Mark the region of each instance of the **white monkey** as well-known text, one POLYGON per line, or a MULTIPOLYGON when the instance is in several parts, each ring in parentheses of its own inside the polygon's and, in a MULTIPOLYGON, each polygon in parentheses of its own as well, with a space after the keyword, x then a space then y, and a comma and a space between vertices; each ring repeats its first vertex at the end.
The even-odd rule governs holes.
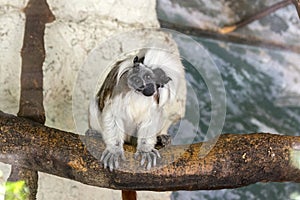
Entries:
POLYGON ((156 159, 160 157, 159 151, 154 147, 157 141, 157 136, 166 135, 170 125, 184 116, 185 108, 185 102, 186 86, 184 74, 184 70, 178 55, 173 54, 157 49, 150 49, 139 53, 139 57, 130 57, 116 63, 107 76, 95 98, 91 102, 89 108, 89 125, 91 129, 101 133, 103 139, 107 147, 102 154, 101 161, 106 169, 107 165, 111 171, 119 166, 119 159, 125 159, 123 147, 124 141, 129 141, 133 137, 137 137, 137 151, 135 154, 135 159, 141 154, 141 165, 147 164, 146 168, 149 169, 156 164, 156 159))

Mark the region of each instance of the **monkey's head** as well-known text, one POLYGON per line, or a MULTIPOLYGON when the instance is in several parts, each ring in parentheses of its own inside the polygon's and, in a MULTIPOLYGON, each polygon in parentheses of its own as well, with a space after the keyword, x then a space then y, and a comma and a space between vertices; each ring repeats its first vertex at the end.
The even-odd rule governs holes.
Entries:
POLYGON ((140 58, 139 60, 137 56, 136 56, 133 61, 133 65, 132 69, 130 69, 127 76, 127 80, 128 86, 136 91, 140 92, 144 95, 147 96, 151 96, 156 92, 159 87, 163 87, 166 84, 171 80, 161 68, 156 68, 152 70, 152 69, 143 64, 144 58, 144 57, 140 58))
POLYGON ((141 62, 139 62, 137 57, 135 57, 133 66, 128 72, 127 77, 127 81, 129 88, 142 93, 143 95, 147 96, 151 96, 155 93, 157 88, 156 87, 155 79, 156 79, 155 75, 152 70, 145 65, 141 62))

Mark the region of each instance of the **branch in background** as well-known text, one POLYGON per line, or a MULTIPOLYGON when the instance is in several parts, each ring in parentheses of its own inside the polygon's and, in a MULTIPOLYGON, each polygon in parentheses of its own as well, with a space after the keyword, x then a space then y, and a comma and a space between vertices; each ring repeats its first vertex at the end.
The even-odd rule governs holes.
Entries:
POLYGON ((297 10, 299 18, 300 20, 300 0, 293 0, 293 4, 294 4, 297 10))
POLYGON ((218 30, 220 34, 227 34, 234 31, 239 28, 243 27, 251 23, 256 20, 260 19, 279 9, 287 6, 291 4, 292 2, 292 0, 284 0, 282 1, 277 3, 269 7, 268 7, 257 13, 240 21, 233 25, 223 27, 218 30))
POLYGON ((94 156, 99 157, 106 146, 101 140, 82 136, 48 127, 28 120, 0 112, 0 161, 6 163, 31 169, 78 181, 85 184, 113 189, 126 190, 142 190, 163 191, 186 190, 205 190, 240 187, 259 182, 281 182, 285 181, 300 182, 300 152, 300 137, 279 135, 263 133, 245 134, 222 134, 213 148, 203 159, 199 157, 202 143, 178 146, 170 146, 160 150, 162 158, 158 160, 158 166, 150 171, 139 168, 139 162, 133 159, 134 148, 130 146, 125 146, 126 161, 121 164, 119 170, 110 173, 108 169, 103 169, 102 165, 94 156), (95 152, 93 156, 90 152, 95 152))
MULTIPOLYGON (((21 86, 21 93, 18 116, 31 119, 39 123, 44 124, 45 120, 45 113, 43 105, 43 72, 42 68, 45 57, 44 40, 44 36, 45 24, 52 22, 55 18, 51 12, 46 1, 47 0, 30 0, 24 10, 26 18, 23 45, 21 52, 22 59, 21 86)), ((27 188, 29 186, 29 200, 35 200, 36 198, 38 183, 38 175, 37 171, 32 170, 29 168, 13 165, 8 181, 25 180, 27 188)))
POLYGON ((46 0, 30 0, 27 5, 24 11, 25 11, 26 20, 25 25, 25 30, 23 42, 23 46, 21 51, 22 61, 21 86, 21 90, 20 105, 18 115, 19 116, 28 118, 43 124, 45 121, 45 113, 43 105, 43 72, 42 68, 45 57, 44 38, 45 24, 54 21, 54 16, 49 9, 48 5, 46 0))
POLYGON ((122 200, 135 200, 137 199, 137 195, 136 191, 132 190, 131 191, 129 190, 122 190, 122 200))
POLYGON ((300 47, 295 45, 294 46, 283 43, 272 41, 262 40, 254 37, 248 36, 236 35, 238 34, 230 33, 225 35, 219 33, 215 31, 204 30, 197 28, 181 25, 172 23, 159 19, 160 24, 162 29, 163 28, 172 29, 185 34, 193 36, 207 38, 219 40, 227 42, 242 44, 267 48, 274 50, 286 50, 292 52, 294 52, 300 54, 300 47))

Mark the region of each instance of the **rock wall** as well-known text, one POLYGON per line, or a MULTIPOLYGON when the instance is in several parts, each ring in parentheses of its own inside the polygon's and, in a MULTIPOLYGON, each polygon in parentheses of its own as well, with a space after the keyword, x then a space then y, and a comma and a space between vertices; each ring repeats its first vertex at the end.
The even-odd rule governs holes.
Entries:
MULTIPOLYGON (((120 33, 136 29, 147 28, 158 28, 159 26, 156 15, 156 4, 155 0, 142 1, 122 0, 111 1, 101 0, 90 0, 82 1, 78 0, 70 1, 48 0, 49 6, 56 18, 51 24, 47 24, 45 32, 45 41, 46 57, 43 68, 44 70, 44 103, 46 114, 46 125, 61 129, 68 131, 77 131, 74 121, 72 109, 72 95, 79 70, 82 69, 89 53, 96 47, 114 35, 120 33)), ((0 110, 9 113, 16 114, 18 111, 20 91, 20 86, 21 60, 20 51, 22 47, 25 22, 25 16, 22 10, 27 4, 28 0, 0 0, 0 100, 0 110)), ((78 199, 121 199, 121 192, 89 186, 76 182, 57 177, 39 172, 39 182, 38 195, 37 199, 78 199)), ((139 192, 138 196, 144 199, 165 199, 169 198, 170 193, 139 192)), ((105 51, 103 60, 109 61, 113 55, 110 55, 111 50, 119 49, 122 53, 122 43, 112 42, 105 51)), ((87 104, 89 94, 85 94, 85 90, 76 85, 76 91, 82 91, 83 106, 87 104)), ((4 173, 4 179, 9 175, 9 166, 0 163, 0 168, 4 173)), ((83 86, 89 83, 88 73, 83 82, 83 86)), ((85 114, 81 120, 86 120, 85 114)))

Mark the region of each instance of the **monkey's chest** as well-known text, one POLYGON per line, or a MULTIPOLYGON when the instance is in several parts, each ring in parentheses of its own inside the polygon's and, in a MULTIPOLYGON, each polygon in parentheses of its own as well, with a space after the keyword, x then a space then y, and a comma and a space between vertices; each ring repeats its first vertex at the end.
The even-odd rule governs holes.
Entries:
POLYGON ((157 112, 156 111, 157 106, 154 103, 152 99, 152 97, 145 97, 137 96, 136 98, 132 98, 132 100, 128 102, 127 106, 124 108, 128 118, 126 118, 130 120, 129 121, 135 124, 139 124, 145 121, 151 120, 152 114, 153 112, 157 112))
POLYGON ((152 97, 146 97, 142 95, 131 92, 127 94, 119 96, 115 99, 113 107, 115 110, 115 115, 117 116, 118 120, 121 120, 125 127, 128 127, 128 131, 134 129, 135 129, 142 123, 149 121, 155 116, 157 116, 158 108, 157 104, 155 102, 152 97))

